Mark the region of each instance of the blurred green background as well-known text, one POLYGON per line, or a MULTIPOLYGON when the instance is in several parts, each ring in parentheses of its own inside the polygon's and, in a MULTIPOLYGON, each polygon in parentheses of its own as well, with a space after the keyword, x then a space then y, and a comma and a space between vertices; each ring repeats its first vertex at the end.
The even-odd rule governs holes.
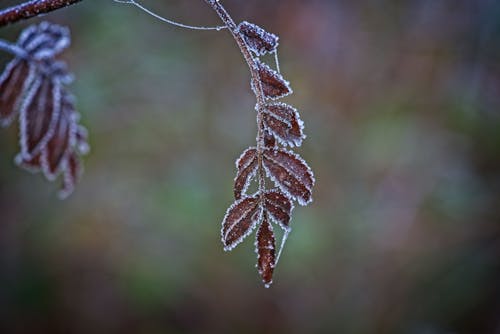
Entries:
MULTIPOLYGON (((0 131, 0 333, 402 333, 419 334, 500 333, 500 1, 491 0, 253 1, 223 0, 236 21, 249 20, 279 35, 282 71, 296 92, 285 100, 300 110, 308 138, 298 150, 316 172, 315 201, 309 206, 295 208, 291 233, 270 289, 264 289, 258 277, 252 237, 229 254, 223 252, 219 233, 221 219, 231 202, 235 158, 256 139, 254 99, 249 86, 249 72, 228 32, 196 32, 165 25, 133 7, 106 1, 88 0, 42 18, 72 27, 73 45, 63 56, 77 77, 73 87, 83 124, 89 128, 92 152, 85 160, 85 173, 74 194, 66 201, 57 200, 57 184, 48 183, 39 175, 31 175, 14 166, 13 159, 18 149, 16 126, 0 131)), ((190 24, 212 25, 220 23, 214 13, 200 0, 146 1, 142 2, 165 16, 190 24)), ((40 18, 1 29, 0 37, 13 41, 22 29, 40 18)), ((21 1, 1 1, 2 8, 21 1)), ((10 58, 2 53, 2 67, 10 58)))

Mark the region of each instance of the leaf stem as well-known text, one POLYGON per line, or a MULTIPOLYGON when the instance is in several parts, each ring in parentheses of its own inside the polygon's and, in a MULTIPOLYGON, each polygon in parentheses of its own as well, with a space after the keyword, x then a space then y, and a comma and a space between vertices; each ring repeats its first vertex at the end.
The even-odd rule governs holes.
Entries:
POLYGON ((245 60, 249 67, 252 79, 253 86, 253 90, 257 100, 257 104, 256 108, 257 114, 257 147, 258 169, 258 177, 259 195, 262 202, 264 200, 265 184, 265 175, 263 165, 264 137, 263 116, 263 109, 266 102, 256 62, 252 54, 244 40, 238 32, 237 26, 229 14, 222 5, 219 0, 204 0, 218 15, 227 27, 231 33, 242 53, 245 60))
POLYGON ((194 30, 215 30, 219 31, 226 28, 226 26, 217 26, 213 27, 199 26, 194 26, 188 25, 171 20, 163 17, 148 9, 138 2, 134 0, 113 0, 118 3, 134 5, 146 13, 154 17, 163 22, 179 27, 194 30))

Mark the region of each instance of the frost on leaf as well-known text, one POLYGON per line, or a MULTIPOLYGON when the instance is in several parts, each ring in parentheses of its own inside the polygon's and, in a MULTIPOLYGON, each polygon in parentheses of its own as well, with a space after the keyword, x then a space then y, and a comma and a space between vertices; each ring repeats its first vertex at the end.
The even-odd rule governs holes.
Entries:
POLYGON ((26 89, 30 85, 32 77, 31 72, 31 67, 26 61, 18 59, 13 59, 6 67, 0 78, 0 125, 4 126, 8 126, 16 116, 21 98, 25 93, 26 89))
POLYGON ((88 143, 88 132, 86 128, 80 125, 79 125, 76 130, 75 137, 75 148, 77 152, 81 155, 85 155, 86 154, 90 151, 90 147, 88 143))
POLYGON ((20 108, 20 125, 22 154, 29 157, 40 152, 50 138, 52 137, 56 122, 59 116, 61 97, 60 87, 52 82, 49 78, 44 77, 35 81, 30 88, 20 108))
POLYGON ((264 155, 263 164, 267 174, 284 193, 291 198, 297 200, 300 205, 306 205, 312 201, 312 188, 315 181, 311 170, 304 160, 294 153, 279 149, 266 149, 264 155))
POLYGON ((31 26, 25 29, 20 36, 16 44, 23 49, 34 59, 38 60, 52 58, 59 54, 70 45, 70 34, 67 28, 47 22, 41 22, 40 24, 31 26))
POLYGON ((264 205, 265 209, 271 218, 277 223, 285 230, 289 230, 291 228, 289 226, 291 218, 291 213, 293 206, 290 200, 286 195, 281 192, 277 190, 266 191, 265 197, 265 201, 264 205))
POLYGON ((262 222, 257 232, 256 239, 256 251, 258 255, 258 260, 257 265, 258 271, 267 288, 272 282, 272 278, 276 262, 275 245, 275 238, 273 230, 271 225, 268 220, 267 214, 264 212, 262 222))
POLYGON ((251 197, 246 197, 236 201, 228 210, 223 220, 221 233, 224 250, 228 251, 237 246, 247 236, 251 233, 260 219, 262 214, 262 210, 260 205, 258 196, 251 197))
POLYGON ((255 54, 259 56, 274 52, 278 46, 278 42, 279 38, 275 35, 266 31, 262 28, 254 24, 244 21, 238 25, 238 31, 245 41, 248 46, 255 54))
POLYGON ((43 151, 42 160, 44 167, 44 174, 49 180, 53 180, 59 172, 63 170, 71 152, 72 147, 75 142, 75 112, 73 104, 65 94, 62 100, 60 114, 55 125, 52 137, 48 142, 43 151))
POLYGON ((59 174, 63 173, 63 185, 60 193, 60 197, 66 197, 72 192, 82 170, 79 156, 89 152, 87 129, 77 124, 80 118, 74 106, 74 100, 66 86, 72 82, 73 77, 68 70, 65 62, 58 60, 54 57, 70 45, 69 29, 45 22, 24 29, 18 40, 16 47, 16 58, 8 64, 0 79, 0 123, 7 126, 18 113, 19 115, 20 141, 21 153, 16 156, 15 161, 19 166, 33 172, 43 172, 47 179, 54 180, 59 174))
POLYGON ((296 109, 291 106, 284 103, 275 102, 277 103, 270 103, 265 106, 263 112, 264 125, 266 129, 279 139, 281 143, 293 146, 300 146, 304 138, 303 129, 303 124, 296 109))
POLYGON ((40 171, 42 167, 41 158, 41 152, 33 157, 28 158, 28 157, 21 155, 23 154, 18 154, 15 159, 15 163, 19 166, 30 172, 34 173, 40 171))
POLYGON ((243 152, 243 153, 237 161, 236 160, 237 173, 236 177, 234 181, 234 195, 236 199, 240 199, 243 193, 245 193, 252 179, 255 175, 257 170, 258 165, 257 156, 257 150, 254 148, 250 148, 243 152))
POLYGON ((63 185, 59 193, 59 198, 63 199, 67 198, 73 191, 75 186, 79 179, 82 173, 82 168, 81 163, 79 157, 74 153, 76 152, 71 152, 68 156, 65 165, 63 179, 63 185))
POLYGON ((264 146, 268 148, 274 148, 276 145, 276 140, 274 136, 272 135, 267 131, 265 131, 264 136, 264 146))
MULTIPOLYGON (((288 95, 292 93, 289 82, 284 79, 281 74, 275 71, 266 64, 262 63, 258 60, 255 61, 257 67, 256 69, 259 75, 260 80, 263 91, 266 98, 277 99, 288 95)), ((252 81, 252 87, 255 92, 256 88, 254 87, 252 81)))

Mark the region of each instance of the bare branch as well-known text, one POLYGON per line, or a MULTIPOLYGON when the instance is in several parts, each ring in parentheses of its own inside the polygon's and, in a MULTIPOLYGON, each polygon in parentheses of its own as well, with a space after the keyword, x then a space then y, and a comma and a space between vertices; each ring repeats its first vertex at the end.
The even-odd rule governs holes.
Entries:
POLYGON ((47 13, 82 1, 83 0, 33 0, 21 4, 10 7, 0 11, 0 27, 4 26, 23 20, 35 17, 41 14, 47 13))

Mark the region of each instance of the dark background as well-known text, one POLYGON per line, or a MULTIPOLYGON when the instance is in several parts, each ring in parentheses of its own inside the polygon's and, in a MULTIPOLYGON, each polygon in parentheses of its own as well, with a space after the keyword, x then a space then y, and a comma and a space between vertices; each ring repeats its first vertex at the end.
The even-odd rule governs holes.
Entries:
MULTIPOLYGON (((264 289, 256 272, 252 237, 229 254, 223 252, 219 234, 221 218, 231 202, 235 160, 243 150, 255 142, 254 98, 250 91, 248 69, 228 32, 195 32, 166 25, 132 7, 107 1, 88 0, 42 18, 72 27, 73 45, 63 56, 76 75, 73 88, 84 123, 89 129, 92 152, 85 160, 85 175, 69 200, 57 200, 57 185, 18 169, 12 162, 18 148, 16 126, 0 131, 0 333, 408 333, 413 334, 500 333, 500 1, 490 0, 255 1, 223 0, 235 20, 252 21, 279 35, 282 71, 296 92, 285 100, 300 110, 308 138, 298 151, 314 169, 317 179, 312 206, 295 208, 291 234, 270 289, 264 289)), ((218 25, 217 17, 202 0, 143 1, 162 15, 190 24, 218 25)), ((0 29, 0 37, 14 42, 19 32, 36 19, 0 29)), ((2 9, 17 1, 0 1, 2 9)), ((1 66, 10 59, 2 53, 1 66)))

